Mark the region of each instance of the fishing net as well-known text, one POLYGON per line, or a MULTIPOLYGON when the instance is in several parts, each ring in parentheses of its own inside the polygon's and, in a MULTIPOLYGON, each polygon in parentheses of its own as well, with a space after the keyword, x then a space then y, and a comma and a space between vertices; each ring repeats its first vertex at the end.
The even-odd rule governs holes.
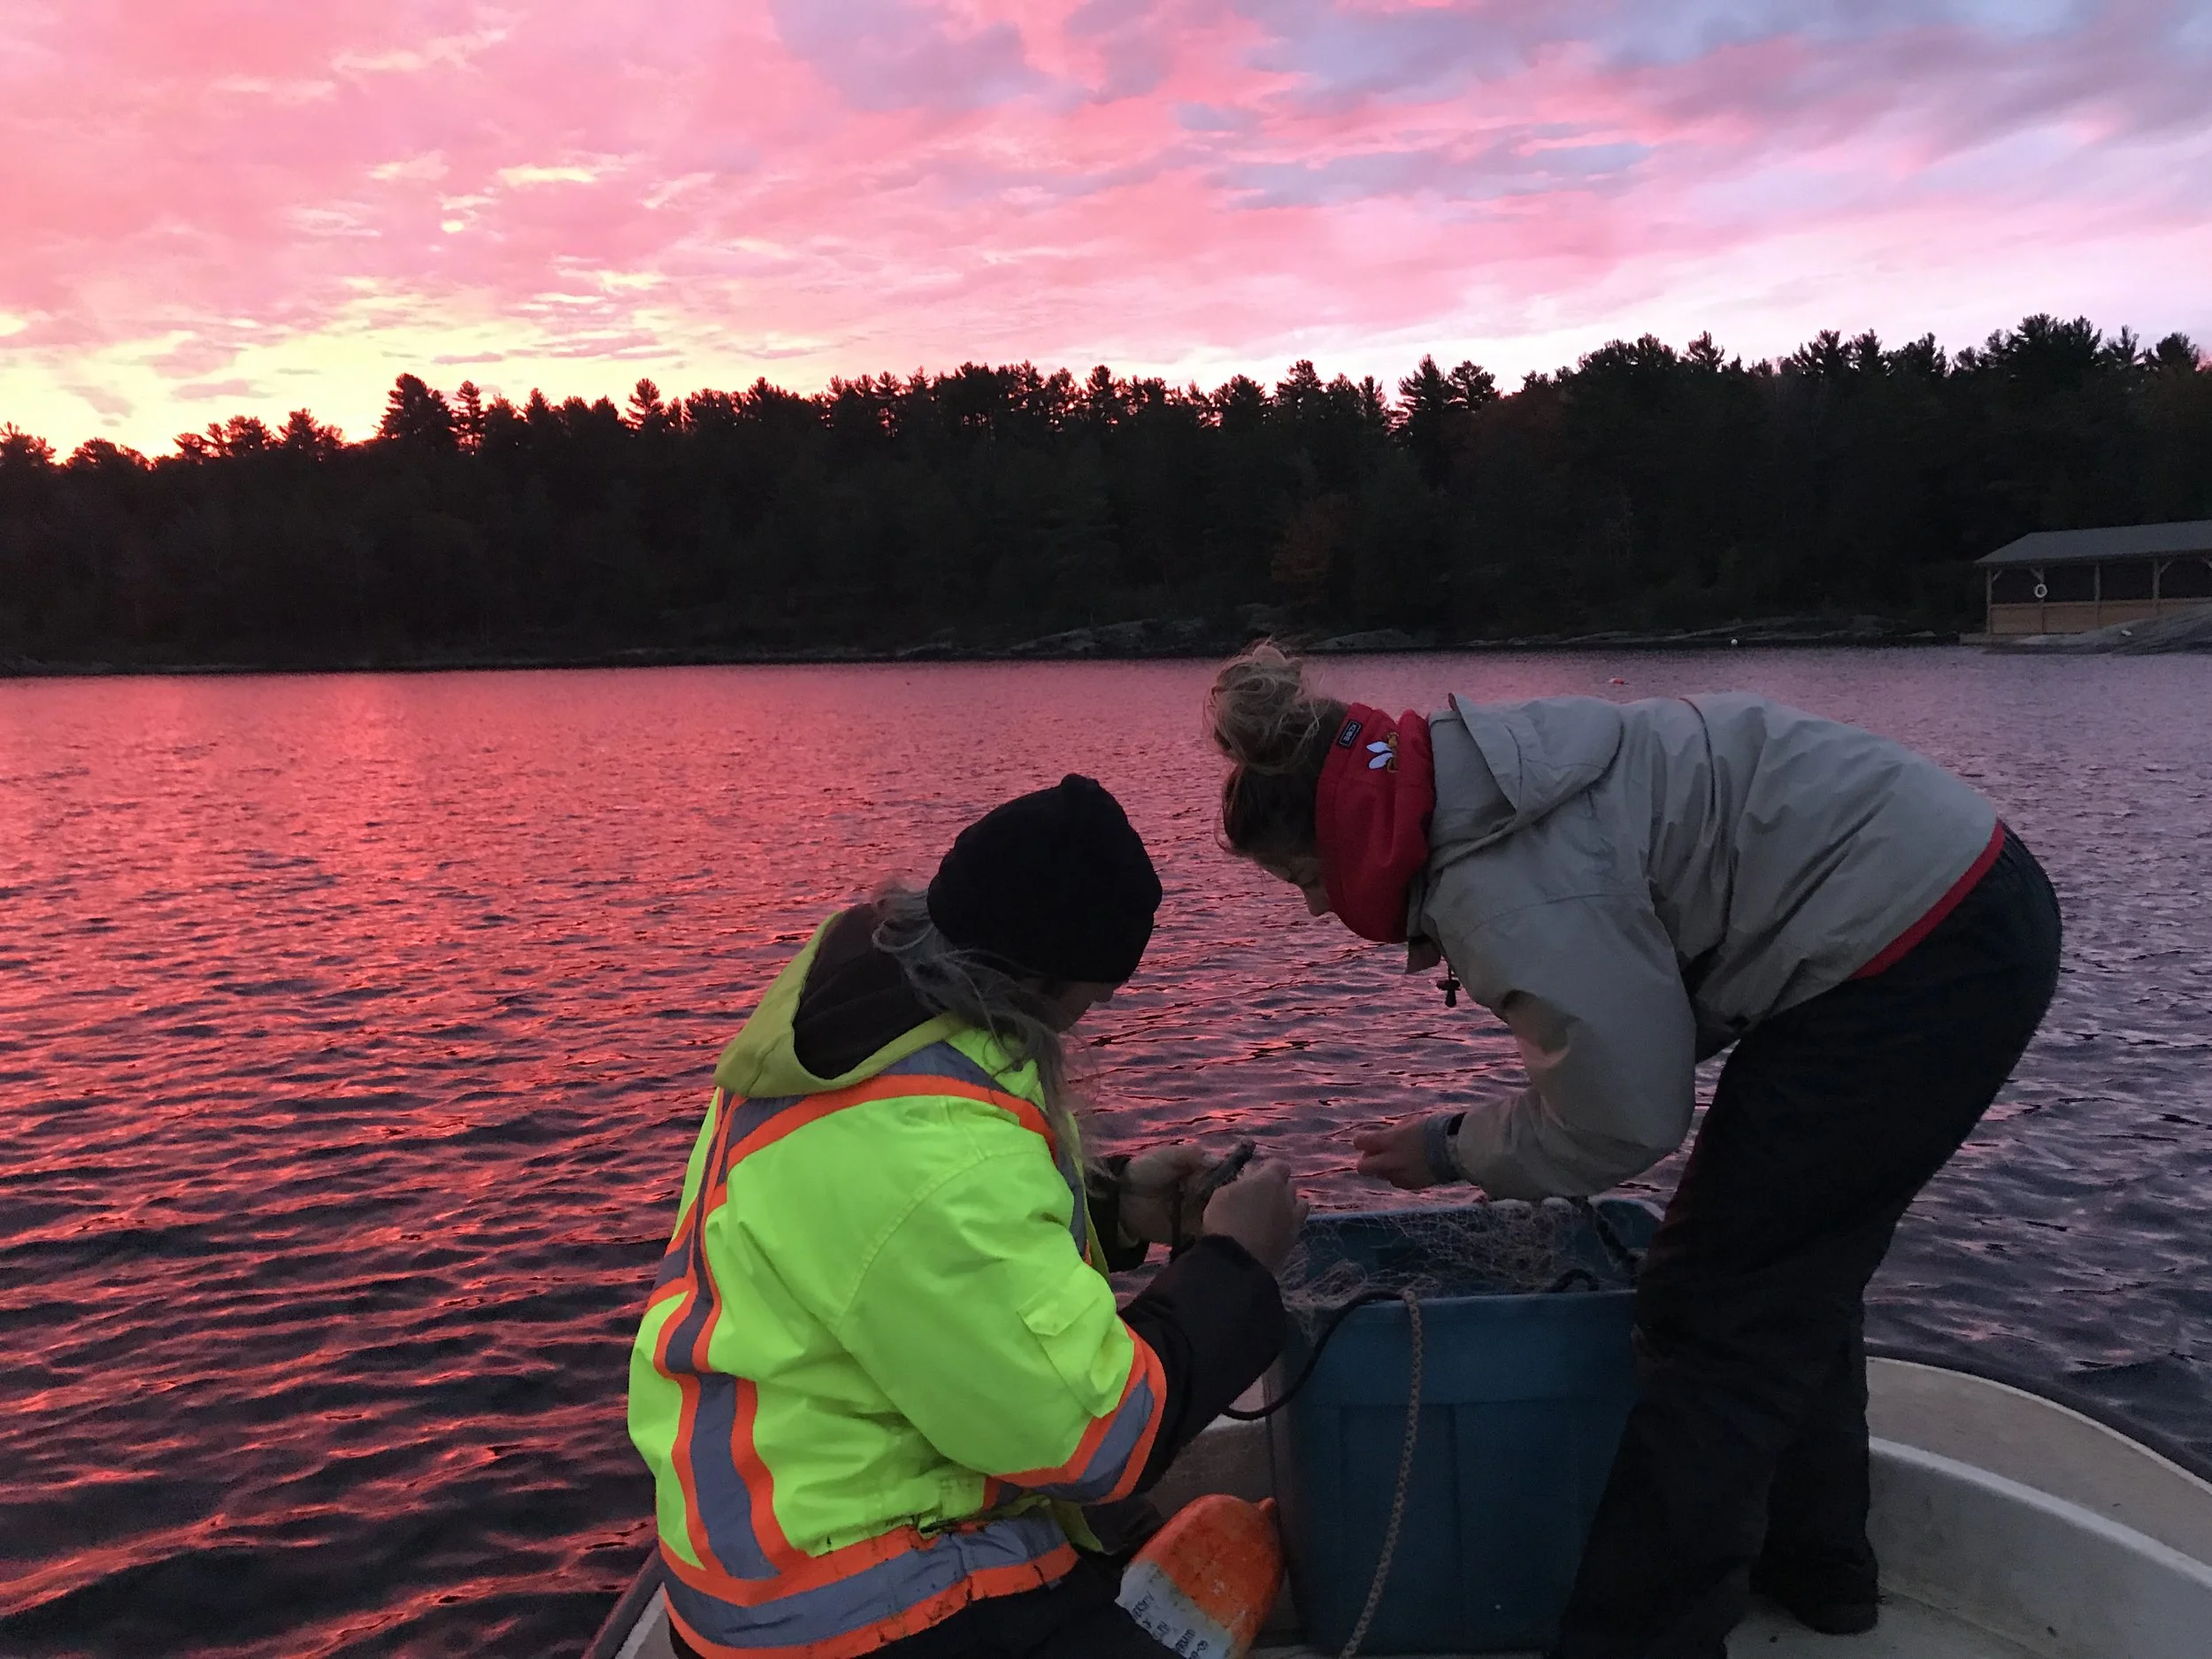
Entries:
POLYGON ((1632 1285, 1639 1253, 1629 1240, 1640 1230, 1624 1217, 1603 1215, 1587 1202, 1549 1198, 1540 1203, 1500 1199, 1461 1207, 1325 1217, 1325 1226, 1309 1225, 1279 1274, 1286 1307, 1309 1336, 1348 1302, 1371 1294, 1410 1292, 1418 1299, 1617 1290, 1632 1285))

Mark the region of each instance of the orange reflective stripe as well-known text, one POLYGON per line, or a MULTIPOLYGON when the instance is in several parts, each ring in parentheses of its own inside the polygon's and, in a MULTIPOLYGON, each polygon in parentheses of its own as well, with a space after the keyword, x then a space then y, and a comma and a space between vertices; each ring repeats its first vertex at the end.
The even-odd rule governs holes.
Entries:
POLYGON ((707 1193, 710 1187, 714 1156, 729 1118, 728 1102, 718 1086, 711 1094, 708 1111, 709 1119, 716 1124, 716 1138, 702 1171, 701 1190, 681 1205, 678 1223, 664 1256, 658 1279, 645 1305, 648 1313, 666 1301, 687 1294, 693 1287, 690 1266, 692 1260, 691 1247, 707 1193))
MULTIPOLYGON (((663 1548, 666 1569, 691 1592, 735 1608, 767 1609, 775 1602, 833 1586, 932 1544, 909 1525, 818 1555, 808 1555, 787 1539, 775 1513, 775 1481, 756 1443, 758 1387, 751 1379, 718 1375, 708 1363, 723 1303, 705 1253, 705 1230, 728 1200, 732 1172, 740 1163, 807 1125, 849 1107, 878 1101, 949 1096, 990 1107, 1055 1147, 1056 1141, 1041 1110, 1017 1094, 953 1077, 918 1073, 885 1075, 823 1094, 754 1103, 716 1091, 710 1109, 719 1115, 697 1190, 669 1246, 670 1278, 654 1291, 648 1309, 674 1301, 656 1341, 655 1366, 679 1388, 678 1422, 671 1461, 685 1509, 685 1539, 695 1563, 663 1548), (702 1492, 703 1475, 711 1478, 714 1527, 727 1533, 728 1559, 715 1548, 702 1492), (709 1440, 697 1440, 707 1386, 714 1389, 709 1440), (741 1563, 749 1577, 730 1571, 730 1561, 741 1563)), ((1073 1565, 1072 1551, 1057 1547, 1017 1565, 983 1567, 887 1617, 796 1647, 752 1649, 714 1645, 685 1628, 704 1655, 805 1655, 823 1659, 859 1654, 933 1623, 979 1596, 1051 1582, 1073 1565)), ((1088 1427, 1074 1463, 1079 1479, 1114 1434, 1118 1409, 1088 1427)), ((1157 1358, 1140 1341, 1123 1403, 1149 1378, 1155 1401, 1165 1397, 1157 1358)), ((1156 1435, 1156 1423, 1143 1425, 1138 1471, 1156 1435)), ((857 1612, 879 1592, 856 1585, 857 1612)), ((1123 1417, 1124 1439, 1138 1426, 1123 1417)))
POLYGON ((1019 1565, 987 1569, 969 1574, 949 1588, 901 1610, 887 1618, 854 1628, 832 1638, 810 1641, 802 1646, 736 1647, 713 1642, 696 1631, 671 1601, 667 1606, 669 1617, 690 1646, 706 1659, 854 1659, 939 1623, 977 1600, 1012 1594, 1057 1581, 1076 1567, 1077 1555, 1071 1545, 1019 1565))
POLYGON ((1033 1104, 1016 1095, 942 1077, 896 1076, 873 1079, 841 1090, 809 1097, 777 1113, 749 1133, 717 1163, 719 1190, 726 1194, 729 1169, 735 1164, 804 1126, 846 1107, 879 1100, 949 1096, 977 1102, 1004 1111, 1051 1144, 1055 1139, 1042 1114, 1033 1104))
POLYGON ((1116 1502, 1132 1495, 1151 1456, 1166 1411, 1167 1390, 1164 1364, 1148 1343, 1133 1331, 1131 1334, 1135 1352, 1129 1382, 1116 1415, 1137 1408, 1139 1395, 1148 1391, 1151 1399, 1145 1408, 1147 1418, 1133 1446, 1129 1449, 1110 1490, 1094 1502, 1116 1502))
POLYGON ((756 1607, 850 1577, 882 1562, 926 1545, 927 1540, 910 1525, 895 1529, 812 1557, 793 1550, 791 1563, 771 1578, 744 1578, 731 1575, 718 1565, 695 1565, 662 1550, 664 1566, 694 1589, 741 1607, 756 1607))
POLYGON ((749 1379, 736 1379, 736 1409, 732 1448, 733 1466, 748 1502, 755 1538, 765 1559, 781 1573, 787 1575, 793 1568, 814 1560, 795 1548, 782 1531, 773 1507, 773 1479, 757 1449, 753 1431, 757 1410, 757 1385, 749 1379))
POLYGON ((703 1168, 700 1190, 693 1195, 680 1219, 684 1225, 695 1225, 703 1201, 711 1187, 717 1156, 727 1135, 731 1118, 739 1102, 718 1085, 712 1091, 710 1101, 709 1114, 714 1124, 708 1157, 703 1168))
POLYGON ((672 1454, 672 1464, 683 1496, 687 1539, 695 1555, 718 1574, 721 1571, 707 1531, 692 1466, 691 1454, 699 1387, 697 1378, 686 1374, 676 1374, 680 1398, 679 1425, 672 1454))
POLYGON ((1092 1503, 1117 1501, 1132 1494, 1156 1442, 1166 1396, 1164 1366, 1144 1339, 1132 1332, 1133 1355, 1128 1379, 1114 1408, 1093 1420, 1071 1455, 1060 1466, 1003 1477, 1010 1485, 1024 1488, 1081 1487, 1080 1501, 1092 1503), (1133 1413, 1142 1416, 1126 1446, 1106 1447, 1118 1429, 1128 1430, 1133 1413), (1100 1463, 1102 1450, 1110 1451, 1104 1465, 1100 1463))
POLYGON ((657 1344, 656 1367, 679 1385, 680 1402, 677 1433, 672 1451, 672 1463, 683 1495, 687 1541, 701 1562, 718 1572, 723 1571, 712 1545, 699 1498, 692 1454, 699 1395, 698 1372, 704 1369, 706 1348, 719 1311, 719 1299, 714 1294, 710 1277, 698 1271, 704 1259, 699 1235, 718 1186, 717 1176, 735 1114, 733 1102, 718 1087, 710 1108, 719 1113, 714 1147, 702 1172, 701 1187, 688 1210, 671 1250, 682 1251, 687 1268, 672 1282, 681 1300, 663 1328, 657 1344), (703 1295, 710 1301, 698 1333, 688 1344, 687 1364, 675 1364, 674 1345, 679 1333, 689 1322, 703 1295))
POLYGON ((703 1226, 705 1221, 726 1199, 731 1157, 729 1142, 732 1131, 740 1116, 739 1101, 725 1098, 723 1118, 718 1128, 715 1145, 703 1174, 702 1189, 695 1204, 695 1226, 703 1226))

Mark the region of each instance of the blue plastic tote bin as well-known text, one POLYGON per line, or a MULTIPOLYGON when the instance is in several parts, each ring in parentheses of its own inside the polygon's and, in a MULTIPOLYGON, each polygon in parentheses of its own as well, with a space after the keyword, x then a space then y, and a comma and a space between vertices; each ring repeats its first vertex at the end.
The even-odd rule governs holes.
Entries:
MULTIPOLYGON (((1417 1448, 1393 1566, 1363 1650, 1379 1655, 1540 1649, 1555 1633, 1634 1392, 1631 1291, 1612 1288, 1532 1294, 1466 1294, 1423 1301, 1425 1373, 1417 1448)), ((1294 1596, 1310 1646, 1333 1652, 1349 1637, 1370 1589, 1395 1490, 1406 1418, 1411 1353, 1408 1310, 1394 1301, 1359 1308, 1335 1333, 1300 1394, 1271 1420, 1273 1466, 1294 1596)), ((1312 1217, 1303 1235, 1309 1252, 1335 1253, 1370 1266, 1392 1252, 1399 1217, 1379 1213, 1312 1217)), ((1624 1242, 1640 1249, 1657 1225, 1653 1210, 1633 1201, 1603 1200, 1599 1207, 1624 1242)), ((1295 1377, 1310 1348, 1294 1331, 1279 1377, 1295 1377)))

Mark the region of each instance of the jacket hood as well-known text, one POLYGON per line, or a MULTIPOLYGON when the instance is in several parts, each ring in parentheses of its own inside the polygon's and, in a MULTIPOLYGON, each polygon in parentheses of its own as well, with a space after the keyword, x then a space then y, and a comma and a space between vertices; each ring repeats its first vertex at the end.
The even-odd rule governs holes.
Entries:
POLYGON ((1542 818, 1593 786, 1610 766, 1623 742, 1624 719, 1617 705, 1599 698, 1562 697, 1489 706, 1455 694, 1448 712, 1431 722, 1437 779, 1437 802, 1430 835, 1432 852, 1458 856, 1479 849, 1542 818))
POLYGON ((821 1094, 862 1082, 898 1061, 964 1028, 958 1020, 947 1015, 923 1018, 914 1023, 896 1018, 882 1033, 883 1040, 854 1064, 833 1075, 819 1075, 801 1060, 795 1028, 809 984, 821 959, 826 941, 849 912, 842 912, 825 922, 770 986, 757 1006, 722 1053, 714 1073, 714 1083, 732 1096, 767 1099, 821 1094))

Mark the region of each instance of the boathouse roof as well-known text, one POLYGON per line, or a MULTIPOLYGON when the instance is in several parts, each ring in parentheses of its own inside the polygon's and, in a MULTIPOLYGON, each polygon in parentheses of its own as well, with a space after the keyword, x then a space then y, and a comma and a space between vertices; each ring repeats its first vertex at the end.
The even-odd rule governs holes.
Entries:
POLYGON ((2034 533, 2024 535, 1976 561, 1978 565, 1988 567, 2034 565, 2193 554, 2212 554, 2212 518, 2192 521, 2034 533))

